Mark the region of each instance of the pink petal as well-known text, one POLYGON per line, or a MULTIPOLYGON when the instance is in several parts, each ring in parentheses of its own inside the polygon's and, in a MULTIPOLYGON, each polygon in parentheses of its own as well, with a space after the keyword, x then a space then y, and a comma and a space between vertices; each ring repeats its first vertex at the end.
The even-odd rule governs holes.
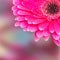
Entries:
POLYGON ((16 22, 15 25, 16 27, 20 26, 20 22, 16 22))
POLYGON ((37 4, 36 1, 38 0, 25 0, 27 1, 23 1, 23 6, 24 6, 29 9, 31 10, 32 8, 36 8, 37 4))
POLYGON ((60 25, 60 18, 57 20, 60 25))
POLYGON ((45 36, 43 37, 45 41, 48 41, 50 36, 45 36))
POLYGON ((37 24, 42 23, 47 20, 43 19, 35 19, 33 22, 33 24, 37 24))
POLYGON ((53 40, 56 45, 59 46, 60 46, 60 39, 58 40, 53 40))
POLYGON ((60 36, 55 33, 52 34, 52 35, 55 40, 59 40, 60 36))
POLYGON ((38 38, 35 34, 34 39, 37 43, 38 42, 40 38, 38 38))
POLYGON ((29 9, 31 9, 34 8, 32 9, 36 8, 42 4, 45 0, 24 0, 23 3, 23 5, 29 9))
POLYGON ((26 21, 22 21, 24 22, 20 22, 20 27, 22 28, 26 28, 28 25, 26 21))
POLYGON ((49 22, 45 22, 40 24, 39 25, 39 30, 43 30, 47 28, 49 24, 49 22))
POLYGON ((22 16, 17 16, 15 19, 15 20, 20 21, 24 21, 26 19, 22 16))
POLYGON ((20 4, 22 1, 23 0, 13 0, 13 4, 16 5, 20 4))
POLYGON ((42 32, 38 31, 37 32, 36 31, 34 35, 34 39, 37 43, 39 40, 42 36, 42 32))
POLYGON ((19 15, 17 14, 18 10, 14 10, 13 14, 15 15, 19 15))
POLYGON ((34 32, 37 31, 37 26, 33 25, 28 25, 27 30, 28 31, 34 32))
POLYGON ((24 10, 28 10, 26 11, 30 10, 21 5, 17 5, 17 8, 24 10))
POLYGON ((43 19, 36 18, 32 16, 26 16, 25 19, 32 24, 38 24, 43 22, 47 20, 45 19, 41 18, 43 19))
POLYGON ((49 36, 50 34, 47 29, 43 31, 43 36, 49 36))
POLYGON ((14 6, 13 5, 12 10, 17 10, 17 8, 18 7, 14 6))
POLYGON ((54 24, 51 22, 49 26, 49 32, 54 33, 54 24))
POLYGON ((60 34, 60 27, 59 29, 60 26, 57 21, 54 22, 54 27, 55 31, 59 36, 60 34))
POLYGON ((12 7, 13 13, 14 15, 18 15, 18 13, 17 13, 19 9, 15 6, 12 7))
POLYGON ((37 37, 41 38, 43 36, 43 32, 41 31, 37 31, 36 34, 37 37))
POLYGON ((18 13, 18 15, 31 15, 31 12, 26 11, 24 10, 20 10, 16 13, 18 13))
POLYGON ((24 0, 22 3, 23 6, 27 9, 34 13, 36 15, 41 15, 38 13, 38 9, 41 10, 39 9, 43 1, 44 3, 44 0, 39 1, 41 0, 25 0, 27 1, 24 0))

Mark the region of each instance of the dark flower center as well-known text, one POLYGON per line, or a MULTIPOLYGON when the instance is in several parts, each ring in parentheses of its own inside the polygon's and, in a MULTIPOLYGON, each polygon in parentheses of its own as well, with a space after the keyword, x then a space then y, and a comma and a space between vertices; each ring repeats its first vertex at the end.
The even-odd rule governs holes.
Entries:
POLYGON ((59 10, 58 6, 55 4, 52 3, 48 4, 46 9, 47 11, 47 13, 52 14, 56 14, 59 10))

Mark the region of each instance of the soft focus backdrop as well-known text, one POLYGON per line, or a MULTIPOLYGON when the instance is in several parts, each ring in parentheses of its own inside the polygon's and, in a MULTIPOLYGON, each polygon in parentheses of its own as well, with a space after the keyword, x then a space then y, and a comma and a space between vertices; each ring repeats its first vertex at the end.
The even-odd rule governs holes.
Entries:
POLYGON ((50 40, 46 42, 46 40, 45 42, 43 38, 42 38, 37 42, 34 41, 34 34, 32 33, 23 31, 21 28, 17 27, 14 26, 15 20, 14 21, 15 16, 13 14, 11 9, 13 4, 12 5, 12 0, 0 0, 0 60, 59 60, 59 55, 60 57, 59 52, 59 47, 54 44, 51 39, 53 38, 48 39, 50 40))

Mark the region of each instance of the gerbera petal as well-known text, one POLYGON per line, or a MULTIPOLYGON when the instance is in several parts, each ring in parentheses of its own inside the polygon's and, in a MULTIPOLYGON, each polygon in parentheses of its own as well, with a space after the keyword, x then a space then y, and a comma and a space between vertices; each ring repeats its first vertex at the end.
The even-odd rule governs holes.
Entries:
POLYGON ((16 13, 19 11, 15 10, 14 10, 13 14, 15 15, 19 15, 16 13))
POLYGON ((15 15, 19 15, 17 13, 19 9, 15 6, 12 7, 13 13, 15 15))
POLYGON ((55 31, 59 36, 60 34, 60 26, 56 20, 54 23, 54 27, 55 31))
POLYGON ((52 21, 49 26, 49 32, 54 33, 54 25, 52 21))
POLYGON ((46 28, 43 32, 43 36, 49 36, 50 34, 46 28))
POLYGON ((17 5, 17 8, 24 10, 28 10, 28 11, 30 10, 26 8, 22 5, 17 5))
POLYGON ((22 0, 13 0, 13 4, 16 5, 20 4, 22 0))
POLYGON ((38 24, 43 22, 47 20, 43 18, 40 19, 33 16, 26 16, 25 19, 29 22, 33 24, 38 24))
POLYGON ((17 13, 20 15, 31 15, 31 12, 30 12, 23 10, 19 10, 17 13))
POLYGON ((26 21, 22 21, 21 23, 20 21, 20 27, 22 28, 26 28, 28 25, 26 21))
POLYGON ((37 31, 36 34, 37 37, 41 38, 43 36, 43 32, 41 31, 37 31))
POLYGON ((59 46, 60 46, 60 39, 58 40, 53 40, 56 45, 59 46))
POLYGON ((39 14, 38 14, 38 10, 40 10, 39 7, 40 9, 40 5, 45 1, 43 0, 23 0, 22 5, 26 8, 33 12, 34 14, 41 15, 39 14))
POLYGON ((49 22, 45 22, 40 24, 39 25, 39 30, 43 30, 46 29, 49 24, 49 22))
POLYGON ((12 10, 17 10, 17 8, 18 7, 14 6, 13 5, 12 10))
POLYGON ((55 33, 52 34, 52 35, 55 40, 59 40, 60 36, 55 33))
POLYGON ((26 19, 22 16, 18 16, 14 19, 17 21, 24 21, 26 19))
POLYGON ((23 0, 23 6, 27 7, 29 9, 36 8, 37 4, 38 1, 36 0, 23 0))
POLYGON ((22 5, 31 10, 32 8, 37 7, 34 5, 36 5, 34 0, 34 2, 31 0, 23 0, 22 4, 24 4, 22 5))
POLYGON ((15 28, 16 27, 20 26, 20 22, 16 22, 15 24, 15 28))
POLYGON ((34 39, 37 43, 38 42, 40 38, 39 38, 35 35, 34 34, 34 39))
POLYGON ((48 41, 50 36, 45 36, 43 37, 45 41, 48 41))
POLYGON ((60 25, 60 18, 57 20, 60 25))
POLYGON ((35 25, 28 25, 26 29, 26 31, 30 31, 33 32, 37 31, 37 26, 35 25))

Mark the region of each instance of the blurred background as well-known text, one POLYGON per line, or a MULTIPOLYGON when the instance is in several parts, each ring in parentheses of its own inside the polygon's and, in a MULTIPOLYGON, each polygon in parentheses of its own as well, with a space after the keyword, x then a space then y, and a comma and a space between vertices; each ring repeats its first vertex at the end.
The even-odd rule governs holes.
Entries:
POLYGON ((19 27, 14 27, 15 20, 14 19, 15 17, 12 12, 11 7, 13 6, 12 1, 13 0, 0 0, 0 60, 60 60, 60 47, 56 46, 53 42, 51 37, 50 37, 49 41, 45 42, 43 38, 42 38, 37 42, 34 41, 34 34, 35 33, 25 32, 19 27))

